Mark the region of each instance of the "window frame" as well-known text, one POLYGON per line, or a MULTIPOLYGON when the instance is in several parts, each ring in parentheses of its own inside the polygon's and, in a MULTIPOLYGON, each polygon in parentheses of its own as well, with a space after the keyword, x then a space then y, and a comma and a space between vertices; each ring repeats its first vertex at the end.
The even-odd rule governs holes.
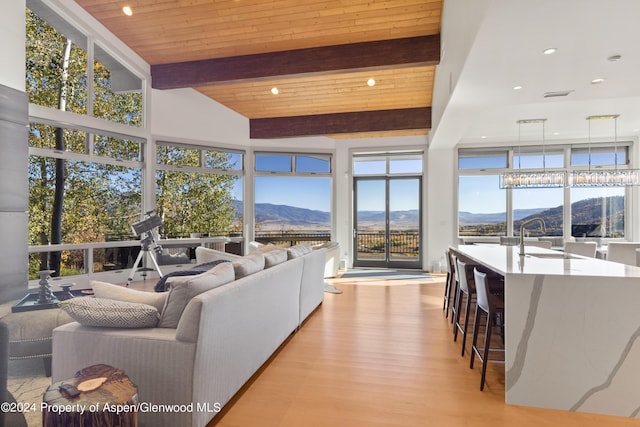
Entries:
MULTIPOLYGON (((529 144, 524 146, 504 146, 500 147, 490 146, 482 148, 464 146, 459 146, 455 149, 456 211, 455 232, 459 239, 472 240, 476 238, 481 239, 486 236, 460 236, 459 211, 459 203, 460 191, 459 184, 460 176, 473 176, 501 174, 511 172, 540 171, 544 168, 534 168, 520 169, 514 167, 514 158, 519 153, 524 154, 537 152, 542 154, 543 144, 529 144), (460 153, 494 153, 498 151, 508 151, 508 162, 506 168, 489 168, 459 169, 459 163, 460 153)), ((562 150, 564 159, 562 168, 546 168, 544 169, 566 171, 568 175, 573 171, 582 171, 587 170, 589 166, 571 166, 571 158, 572 150, 581 151, 588 149, 588 143, 592 148, 601 149, 611 148, 619 150, 626 150, 626 164, 618 164, 616 168, 621 169, 632 168, 632 153, 635 148, 634 141, 625 140, 618 141, 572 144, 563 143, 543 145, 545 152, 557 152, 562 150)), ((566 207, 571 205, 571 186, 563 187, 563 230, 562 237, 567 240, 571 235, 572 211, 566 207)), ((632 217, 632 190, 627 187, 624 192, 625 201, 624 212, 625 218, 624 223, 624 239, 629 239, 633 232, 632 217)), ((519 190, 510 188, 506 190, 506 210, 507 216, 506 236, 514 236, 513 201, 513 191, 519 190)), ((603 170, 614 170, 614 164, 593 166, 592 169, 603 170)), ((611 241, 616 238, 606 238, 611 241)))

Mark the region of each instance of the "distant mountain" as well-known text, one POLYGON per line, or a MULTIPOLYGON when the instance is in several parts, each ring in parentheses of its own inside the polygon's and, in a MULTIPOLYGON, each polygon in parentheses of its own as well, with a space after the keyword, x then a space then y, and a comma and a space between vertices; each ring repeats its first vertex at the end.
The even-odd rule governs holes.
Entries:
MULTIPOLYGON (((599 224, 603 222, 603 212, 606 217, 604 222, 610 226, 614 223, 617 231, 624 230, 624 196, 613 196, 612 197, 587 199, 575 202, 571 206, 572 224, 599 224)), ((563 214, 563 206, 558 206, 553 208, 541 209, 526 209, 514 211, 514 228, 518 230, 521 222, 537 217, 543 218, 546 226, 547 234, 551 235, 550 231, 557 233, 562 232, 563 214)), ((506 213, 478 214, 466 212, 460 212, 460 226, 468 226, 494 224, 499 224, 506 221, 506 213)), ((616 230, 607 230, 608 234, 612 234, 616 230)))
MULTIPOLYGON (((285 223, 293 225, 330 225, 330 213, 322 211, 295 207, 284 205, 280 205, 265 203, 258 203, 255 207, 256 222, 264 224, 273 223, 285 223)), ((408 210, 404 211, 394 211, 390 213, 390 219, 396 223, 409 224, 418 224, 419 220, 419 215, 418 210, 408 210)), ((385 216, 384 211, 360 211, 358 217, 358 221, 362 223, 377 223, 384 222, 385 216)), ((233 202, 239 216, 243 214, 242 202, 235 200, 233 202)))
MULTIPOLYGON (((297 225, 330 224, 330 213, 322 211, 295 207, 284 205, 278 205, 266 203, 259 203, 255 205, 255 214, 256 222, 264 224, 276 222, 297 225)), ((243 214, 242 202, 235 200, 233 203, 239 216, 243 214)))
MULTIPOLYGON (((394 211, 390 212, 390 220, 394 222, 411 223, 418 224, 419 220, 419 210, 406 210, 404 211, 394 211)), ((358 222, 362 223, 367 222, 385 222, 385 211, 358 211, 358 222)))
MULTIPOLYGON (((459 212, 459 219, 460 225, 494 224, 502 223, 506 221, 506 212, 496 213, 478 214, 467 212, 459 212)), ((544 208, 534 208, 530 209, 516 209, 514 212, 514 220, 519 220, 536 214, 545 210, 544 208)))
MULTIPOLYGON (((611 196, 611 197, 587 199, 572 203, 571 208, 572 224, 599 224, 603 223, 610 227, 614 225, 616 230, 606 230, 607 235, 613 235, 616 231, 620 232, 624 230, 624 196, 611 196), (603 213, 606 218, 603 220, 603 213)), ((536 217, 540 217, 544 220, 547 230, 561 229, 563 217, 563 211, 562 206, 547 209, 521 219, 524 221, 536 217)), ((514 226, 519 227, 520 222, 514 221, 514 226)))

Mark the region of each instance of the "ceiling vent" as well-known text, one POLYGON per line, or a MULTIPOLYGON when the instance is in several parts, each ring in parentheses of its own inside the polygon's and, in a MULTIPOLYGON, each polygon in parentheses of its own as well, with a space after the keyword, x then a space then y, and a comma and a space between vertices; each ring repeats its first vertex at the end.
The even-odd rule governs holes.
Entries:
POLYGON ((557 97, 561 97, 568 96, 571 92, 572 94, 573 90, 568 90, 564 91, 559 91, 549 92, 545 92, 544 95, 545 98, 557 97))

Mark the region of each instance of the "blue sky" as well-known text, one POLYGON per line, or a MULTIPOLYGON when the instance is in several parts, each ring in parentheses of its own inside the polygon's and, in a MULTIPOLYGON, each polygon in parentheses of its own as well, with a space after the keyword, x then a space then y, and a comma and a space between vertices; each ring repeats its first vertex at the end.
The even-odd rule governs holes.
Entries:
POLYGON ((330 212, 330 191, 331 179, 324 177, 320 178, 304 177, 261 176, 255 178, 255 203, 268 203, 280 205, 285 205, 327 212, 330 212))
MULTIPOLYGON (((285 205, 327 212, 330 212, 331 192, 331 182, 329 178, 263 176, 256 177, 255 186, 256 203, 267 203, 285 205)), ((419 204, 417 180, 393 180, 391 184, 391 204, 390 208, 392 211, 418 209, 419 204)), ((359 187, 359 200, 358 209, 363 210, 384 210, 384 181, 378 181, 372 182, 368 181, 359 187)))

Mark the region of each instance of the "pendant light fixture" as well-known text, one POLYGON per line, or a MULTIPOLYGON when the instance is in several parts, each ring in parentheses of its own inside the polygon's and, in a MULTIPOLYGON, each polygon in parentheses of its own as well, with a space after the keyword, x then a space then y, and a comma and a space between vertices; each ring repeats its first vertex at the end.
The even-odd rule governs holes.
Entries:
POLYGON ((545 125, 546 119, 528 119, 517 121, 518 125, 518 169, 521 169, 520 161, 521 157, 521 126, 524 124, 541 124, 542 132, 542 151, 543 171, 517 172, 512 172, 504 173, 500 178, 500 188, 511 188, 515 189, 522 188, 546 188, 565 187, 566 175, 565 171, 551 171, 546 169, 545 134, 545 125))
POLYGON ((617 119, 620 115, 600 115, 598 116, 590 116, 586 118, 589 124, 588 131, 589 152, 588 157, 588 170, 584 171, 572 171, 570 175, 570 186, 575 187, 609 187, 632 186, 640 185, 640 170, 624 168, 618 169, 617 132, 617 119), (614 125, 614 170, 607 169, 591 170, 591 121, 596 120, 606 120, 613 119, 614 125))

